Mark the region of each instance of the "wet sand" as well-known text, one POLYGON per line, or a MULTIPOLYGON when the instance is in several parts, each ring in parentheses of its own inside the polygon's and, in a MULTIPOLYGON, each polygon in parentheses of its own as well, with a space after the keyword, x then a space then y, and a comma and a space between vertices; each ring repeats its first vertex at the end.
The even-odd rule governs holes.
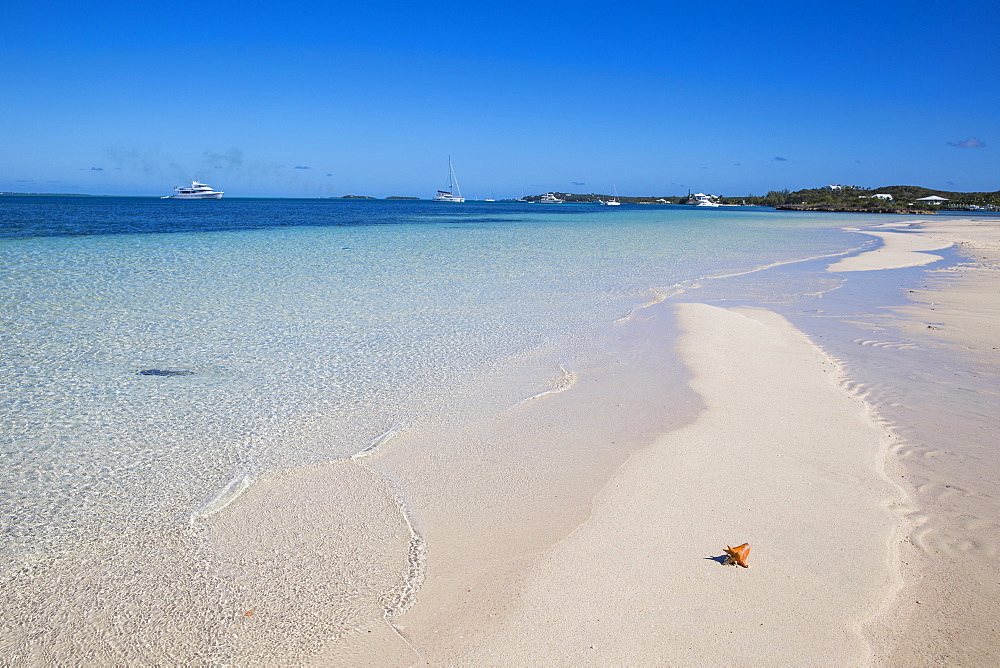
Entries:
MULTIPOLYGON (((951 396, 936 409, 932 394, 915 385, 889 395, 846 376, 845 367, 778 314, 767 310, 698 304, 656 305, 639 318, 679 318, 683 331, 680 350, 703 408, 692 422, 655 434, 644 447, 612 451, 609 408, 647 393, 649 378, 604 400, 605 369, 595 369, 584 402, 576 390, 538 399, 513 434, 587 444, 591 453, 606 451, 610 481, 591 499, 599 474, 575 484, 572 475, 543 486, 533 510, 553 505, 542 521, 517 513, 506 527, 476 522, 496 519, 490 510, 451 507, 443 489, 421 500, 430 553, 426 581, 409 612, 319 657, 321 662, 404 664, 697 664, 750 662, 777 665, 988 665, 997 662, 996 620, 1000 619, 1000 580, 995 571, 1000 463, 995 447, 998 412, 996 330, 1000 317, 1000 221, 938 219, 903 229, 867 230, 882 239, 883 247, 831 265, 831 273, 875 271, 931 264, 940 258, 929 252, 957 244, 969 262, 927 273, 922 288, 908 293, 913 304, 894 308, 887 325, 929 352, 942 351, 937 376, 955 375, 941 390, 951 396), (724 564, 723 547, 750 542, 749 569, 724 564)), ((538 484, 526 471, 507 471, 513 496, 538 484)), ((456 479, 457 497, 470 492, 456 479)), ((392 470, 391 455, 378 465, 392 470)))
POLYGON ((920 381, 900 384, 886 409, 903 439, 893 451, 914 501, 913 530, 902 545, 905 586, 890 612, 881 621, 882 652, 888 665, 997 665, 1000 661, 1000 581, 995 564, 1000 542, 1000 350, 1000 219, 930 217, 918 220, 918 232, 888 232, 881 235, 890 252, 862 254, 855 259, 860 270, 880 271, 893 265, 884 258, 901 258, 896 249, 912 250, 914 237, 927 240, 923 250, 935 250, 953 244, 961 259, 956 265, 927 269, 920 284, 907 291, 909 304, 891 309, 886 329, 933 354, 926 367, 910 372, 920 381))
POLYGON ((845 388, 839 366, 781 317, 768 311, 689 304, 678 306, 685 331, 680 352, 696 375, 692 383, 707 405, 694 424, 660 436, 653 445, 632 456, 597 498, 590 519, 537 562, 520 586, 519 606, 493 635, 457 658, 461 664, 708 664, 837 665, 865 663, 873 656, 861 628, 891 600, 901 583, 895 540, 901 530, 904 493, 888 480, 882 465, 891 438, 865 402, 845 388), (724 564, 723 547, 750 542, 749 569, 724 564))

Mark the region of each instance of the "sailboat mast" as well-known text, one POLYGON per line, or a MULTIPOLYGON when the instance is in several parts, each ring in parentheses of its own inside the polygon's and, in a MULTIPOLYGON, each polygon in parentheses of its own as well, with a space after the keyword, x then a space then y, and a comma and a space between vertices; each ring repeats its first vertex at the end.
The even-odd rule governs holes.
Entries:
POLYGON ((461 193, 453 167, 451 155, 449 153, 449 190, 450 190, 459 197, 461 197, 461 193))

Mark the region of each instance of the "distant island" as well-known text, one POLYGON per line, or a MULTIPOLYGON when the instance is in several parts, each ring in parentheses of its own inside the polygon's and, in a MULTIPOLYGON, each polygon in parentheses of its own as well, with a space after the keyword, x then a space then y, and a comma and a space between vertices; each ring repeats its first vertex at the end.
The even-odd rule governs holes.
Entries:
POLYGON ((47 193, 25 192, 0 192, 0 196, 36 197, 106 197, 106 195, 95 195, 71 193, 47 193))
POLYGON ((773 207, 778 210, 824 212, 859 213, 884 213, 907 214, 938 214, 939 210, 919 207, 905 206, 896 206, 880 204, 852 204, 848 205, 826 204, 787 204, 773 207))
MULTIPOLYGON (((712 201, 721 205, 764 206, 783 210, 880 213, 934 213, 941 210, 969 210, 1000 211, 1000 191, 967 193, 937 190, 915 186, 887 186, 876 188, 867 188, 858 186, 830 185, 818 188, 796 190, 771 190, 766 195, 726 196, 708 196, 712 201)), ((622 203, 645 204, 694 204, 695 196, 691 194, 684 196, 671 195, 632 197, 617 196, 622 203)), ((569 203, 589 203, 610 199, 612 195, 595 193, 581 194, 554 192, 555 196, 569 203)), ((523 199, 533 202, 541 200, 542 195, 531 195, 523 199)))
POLYGON ((419 197, 399 196, 389 196, 384 199, 391 200, 419 200, 419 197))
POLYGON ((355 195, 345 195, 340 198, 347 199, 375 199, 377 198, 371 196, 355 195))
POLYGON ((772 191, 760 198, 747 196, 747 203, 769 206, 782 210, 887 213, 933 213, 940 210, 974 210, 993 211, 1000 210, 1000 191, 988 192, 960 192, 936 190, 922 187, 897 185, 874 188, 840 185, 830 185, 819 188, 792 191, 772 191))

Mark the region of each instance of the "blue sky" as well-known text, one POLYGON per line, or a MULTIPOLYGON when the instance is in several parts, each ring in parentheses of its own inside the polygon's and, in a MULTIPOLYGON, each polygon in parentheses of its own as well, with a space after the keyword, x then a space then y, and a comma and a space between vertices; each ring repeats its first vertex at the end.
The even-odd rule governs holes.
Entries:
POLYGON ((233 196, 431 195, 447 183, 447 156, 451 153, 464 195, 505 197, 551 191, 668 195, 697 191, 736 195, 839 183, 867 186, 910 184, 957 191, 1000 190, 1000 2, 857 2, 823 3, 783 2, 632 3, 558 2, 457 3, 217 2, 183 4, 143 2, 39 2, 7 2, 0 16, 0 191, 160 195, 197 177, 233 196))

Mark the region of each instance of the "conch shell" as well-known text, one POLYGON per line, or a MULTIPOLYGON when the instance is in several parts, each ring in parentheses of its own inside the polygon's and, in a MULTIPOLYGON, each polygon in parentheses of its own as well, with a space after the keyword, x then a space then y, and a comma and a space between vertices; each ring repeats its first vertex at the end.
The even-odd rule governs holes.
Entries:
POLYGON ((726 565, 735 564, 745 568, 749 567, 746 561, 750 552, 750 548, 749 543, 745 543, 734 548, 728 546, 725 550, 727 557, 726 561, 724 562, 726 565))

